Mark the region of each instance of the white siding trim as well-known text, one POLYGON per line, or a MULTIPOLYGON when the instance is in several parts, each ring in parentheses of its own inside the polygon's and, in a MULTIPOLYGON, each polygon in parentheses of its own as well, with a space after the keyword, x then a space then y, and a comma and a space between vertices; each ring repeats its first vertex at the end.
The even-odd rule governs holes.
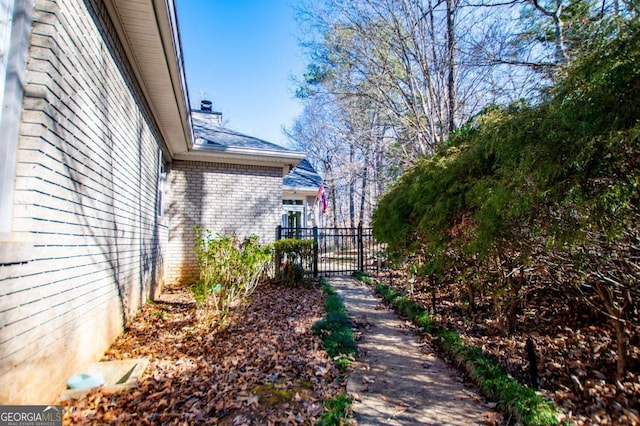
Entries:
POLYGON ((3 57, 0 63, 0 74, 1 86, 0 103, 1 107, 0 114, 0 241, 10 239, 13 204, 14 183, 19 130, 25 79, 27 54, 29 49, 32 15, 34 4, 33 0, 0 0, 0 53, 3 57))

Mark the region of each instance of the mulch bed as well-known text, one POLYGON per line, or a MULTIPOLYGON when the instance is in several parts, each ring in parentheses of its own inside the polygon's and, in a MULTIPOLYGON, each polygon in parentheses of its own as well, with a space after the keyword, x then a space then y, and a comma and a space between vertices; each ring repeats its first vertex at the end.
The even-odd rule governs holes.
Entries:
POLYGON ((264 424, 313 424, 323 409, 322 402, 344 392, 345 386, 338 371, 323 349, 321 339, 310 331, 312 324, 324 316, 324 294, 319 287, 285 287, 262 285, 251 295, 251 303, 234 311, 232 324, 225 331, 213 332, 195 322, 195 305, 186 291, 178 288, 170 289, 163 301, 144 305, 125 331, 105 354, 105 360, 147 357, 151 362, 136 389, 108 394, 97 388, 84 398, 64 403, 64 424, 221 424, 225 425, 264 424))

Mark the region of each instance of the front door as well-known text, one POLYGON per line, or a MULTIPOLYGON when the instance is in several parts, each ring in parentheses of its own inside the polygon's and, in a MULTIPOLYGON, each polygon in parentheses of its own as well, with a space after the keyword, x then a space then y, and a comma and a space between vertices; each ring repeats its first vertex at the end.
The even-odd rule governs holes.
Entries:
POLYGON ((282 228, 286 229, 287 238, 299 238, 300 229, 306 227, 305 220, 303 200, 283 200, 282 228))

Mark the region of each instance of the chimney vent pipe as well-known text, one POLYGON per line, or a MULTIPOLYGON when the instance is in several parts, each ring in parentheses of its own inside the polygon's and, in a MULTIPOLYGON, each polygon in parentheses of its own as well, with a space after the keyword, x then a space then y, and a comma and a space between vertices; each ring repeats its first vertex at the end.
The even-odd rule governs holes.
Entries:
POLYGON ((213 112, 212 111, 212 102, 209 100, 202 100, 201 103, 201 111, 213 112))

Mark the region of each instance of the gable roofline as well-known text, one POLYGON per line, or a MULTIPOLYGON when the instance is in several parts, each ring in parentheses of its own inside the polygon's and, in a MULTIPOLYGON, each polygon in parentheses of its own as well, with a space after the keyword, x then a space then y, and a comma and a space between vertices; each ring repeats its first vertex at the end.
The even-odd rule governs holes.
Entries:
POLYGON ((189 101, 175 4, 175 0, 103 0, 124 50, 161 134, 169 159, 189 151, 192 145, 193 135, 189 113, 189 101))
POLYGON ((292 170, 283 178, 283 189, 285 194, 292 194, 312 196, 317 194, 319 188, 324 182, 323 178, 319 174, 309 160, 305 158, 292 170))

